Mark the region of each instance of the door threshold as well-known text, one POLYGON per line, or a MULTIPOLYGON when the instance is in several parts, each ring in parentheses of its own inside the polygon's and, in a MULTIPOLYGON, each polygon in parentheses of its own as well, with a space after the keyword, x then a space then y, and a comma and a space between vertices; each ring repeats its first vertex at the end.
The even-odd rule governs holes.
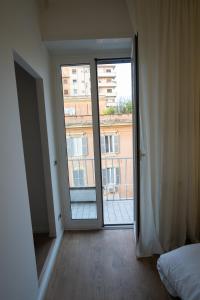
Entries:
POLYGON ((118 230, 121 229, 119 230, 124 229, 134 229, 134 225, 104 225, 102 229, 106 230, 110 230, 110 229, 114 230, 118 230))

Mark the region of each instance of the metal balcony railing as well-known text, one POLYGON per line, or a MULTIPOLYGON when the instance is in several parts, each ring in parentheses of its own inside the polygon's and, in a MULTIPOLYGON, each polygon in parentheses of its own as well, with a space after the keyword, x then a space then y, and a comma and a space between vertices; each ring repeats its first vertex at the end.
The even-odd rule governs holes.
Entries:
MULTIPOLYGON (((102 173, 102 180, 103 200, 124 200, 133 199, 133 159, 129 157, 104 157, 101 159, 102 173)), ((96 200, 95 193, 95 189, 96 185, 95 180, 94 163, 94 159, 90 158, 76 158, 78 157, 71 158, 71 156, 68 160, 69 180, 70 185, 71 199, 72 202, 90 202, 96 200)))

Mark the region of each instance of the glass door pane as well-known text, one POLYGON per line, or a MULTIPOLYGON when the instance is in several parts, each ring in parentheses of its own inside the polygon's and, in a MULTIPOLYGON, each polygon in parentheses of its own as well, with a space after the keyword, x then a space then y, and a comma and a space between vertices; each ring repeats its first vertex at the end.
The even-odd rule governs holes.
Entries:
POLYGON ((65 130, 67 155, 66 157, 67 161, 69 182, 65 184, 69 187, 70 196, 71 218, 74 220, 97 219, 96 193, 95 170, 94 157, 93 134, 92 108, 91 97, 90 69, 90 65, 84 64, 79 65, 65 65, 61 67, 63 92, 63 99, 65 130))
POLYGON ((102 183, 103 189, 103 207, 104 225, 120 225, 133 224, 133 145, 132 98, 131 71, 131 64, 130 60, 126 62, 108 60, 106 63, 99 60, 97 64, 99 111, 101 150, 102 183))

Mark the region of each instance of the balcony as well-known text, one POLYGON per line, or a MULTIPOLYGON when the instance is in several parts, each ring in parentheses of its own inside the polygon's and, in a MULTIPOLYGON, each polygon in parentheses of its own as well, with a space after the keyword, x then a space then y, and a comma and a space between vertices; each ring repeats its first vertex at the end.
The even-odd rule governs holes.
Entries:
POLYGON ((99 90, 99 94, 100 96, 111 97, 116 97, 117 96, 117 92, 113 89, 113 91, 112 92, 108 92, 105 90, 100 91, 102 90, 99 90))
MULTIPOLYGON (((103 203, 104 225, 133 224, 133 181, 132 166, 133 162, 132 158, 116 158, 112 157, 110 158, 102 158, 101 165, 102 165, 103 203)), ((70 185, 71 205, 72 219, 93 219, 97 218, 96 207, 96 191, 95 186, 94 163, 94 159, 81 159, 73 158, 68 160, 69 176, 70 185)))
POLYGON ((99 87, 107 87, 105 88, 110 87, 116 87, 117 86, 117 82, 114 80, 110 81, 112 82, 108 82, 102 81, 104 82, 99 81, 98 84, 99 87))
POLYGON ((102 71, 98 71, 98 78, 104 77, 102 78, 109 78, 107 77, 111 78, 115 78, 116 76, 116 72, 114 71, 108 72, 102 71))

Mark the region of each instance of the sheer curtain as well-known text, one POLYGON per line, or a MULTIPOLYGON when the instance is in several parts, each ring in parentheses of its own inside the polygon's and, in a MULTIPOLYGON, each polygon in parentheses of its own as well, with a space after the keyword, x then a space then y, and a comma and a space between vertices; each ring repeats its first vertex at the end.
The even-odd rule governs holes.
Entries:
POLYGON ((146 155, 141 162, 141 197, 140 234, 137 249, 137 256, 146 256, 170 250, 182 245, 188 240, 195 242, 200 239, 200 0, 127 0, 130 15, 135 32, 138 32, 139 40, 139 62, 141 137, 141 149, 146 155))

